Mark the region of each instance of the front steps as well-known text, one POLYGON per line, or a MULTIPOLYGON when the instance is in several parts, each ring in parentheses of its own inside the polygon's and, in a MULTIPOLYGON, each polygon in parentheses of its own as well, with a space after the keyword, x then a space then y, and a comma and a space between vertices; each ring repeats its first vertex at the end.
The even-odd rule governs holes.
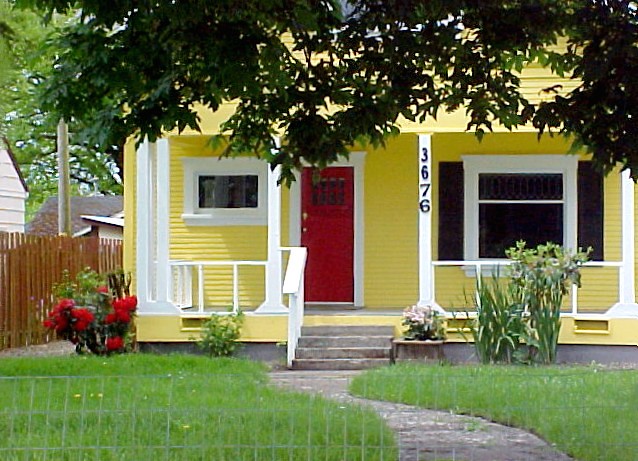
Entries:
POLYGON ((296 357, 293 361, 292 369, 299 370, 353 370, 364 369, 388 365, 390 363, 394 326, 354 326, 340 325, 338 326, 303 326, 296 353, 296 357))

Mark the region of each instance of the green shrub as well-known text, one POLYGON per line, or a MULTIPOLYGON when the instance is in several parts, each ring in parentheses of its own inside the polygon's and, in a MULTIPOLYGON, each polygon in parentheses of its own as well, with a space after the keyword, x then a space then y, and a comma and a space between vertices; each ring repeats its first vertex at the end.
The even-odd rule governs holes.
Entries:
POLYGON ((237 314, 222 315, 216 314, 211 315, 210 319, 203 323, 202 328, 201 337, 197 344, 205 353, 211 357, 218 357, 229 356, 233 354, 240 344, 236 341, 240 338, 241 329, 244 319, 244 314, 240 312, 237 314))

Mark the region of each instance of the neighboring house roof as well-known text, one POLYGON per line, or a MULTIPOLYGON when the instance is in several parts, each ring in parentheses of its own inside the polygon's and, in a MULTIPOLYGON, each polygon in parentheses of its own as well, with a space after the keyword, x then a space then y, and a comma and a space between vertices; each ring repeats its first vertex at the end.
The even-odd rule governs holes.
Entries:
POLYGON ((123 213, 117 213, 113 216, 101 216, 83 215, 81 216, 83 221, 86 225, 86 227, 73 234, 74 237, 79 237, 90 233, 95 228, 105 228, 118 229, 120 233, 123 232, 124 222, 123 213))
POLYGON ((109 216, 108 217, 104 216, 82 215, 82 219, 91 223, 105 224, 120 227, 124 227, 124 218, 121 217, 109 216))
MULTIPOLYGON (((98 217, 110 217, 122 211, 123 207, 123 196, 88 196, 86 197, 71 197, 71 210, 72 232, 73 235, 83 232, 90 224, 83 219, 83 215, 87 215, 93 218, 98 217)), ((41 207, 30 222, 26 226, 26 233, 38 235, 58 235, 58 197, 50 197, 41 207)))

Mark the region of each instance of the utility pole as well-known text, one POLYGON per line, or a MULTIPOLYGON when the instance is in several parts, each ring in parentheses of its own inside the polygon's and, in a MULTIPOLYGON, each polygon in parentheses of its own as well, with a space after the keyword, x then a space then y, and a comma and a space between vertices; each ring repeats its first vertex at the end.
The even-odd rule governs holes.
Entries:
POLYGON ((72 236, 71 220, 70 191, 70 177, 68 135, 68 126, 62 117, 58 123, 57 132, 58 173, 59 178, 58 187, 58 231, 60 235, 72 236))

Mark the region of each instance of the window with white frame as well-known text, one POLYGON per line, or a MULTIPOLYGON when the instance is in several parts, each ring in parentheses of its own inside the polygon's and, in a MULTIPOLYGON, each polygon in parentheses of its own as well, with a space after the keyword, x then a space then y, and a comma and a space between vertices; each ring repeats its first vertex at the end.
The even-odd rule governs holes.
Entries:
POLYGON ((552 155, 500 155, 496 156, 463 156, 465 203, 464 251, 466 260, 505 258, 505 249, 514 245, 517 240, 525 240, 530 247, 550 241, 572 248, 576 247, 577 156, 552 155))
POLYGON ((187 225, 217 226, 232 225, 265 225, 267 220, 267 164, 263 160, 248 158, 214 158, 189 157, 182 159, 184 170, 184 212, 181 216, 187 225))

